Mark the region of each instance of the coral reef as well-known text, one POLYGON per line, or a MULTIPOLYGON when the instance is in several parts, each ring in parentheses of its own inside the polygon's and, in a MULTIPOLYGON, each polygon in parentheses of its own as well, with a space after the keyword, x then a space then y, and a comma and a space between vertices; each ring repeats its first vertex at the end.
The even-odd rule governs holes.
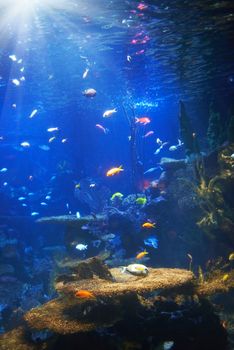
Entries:
POLYGON ((101 279, 96 276, 92 278, 77 280, 73 282, 61 281, 55 285, 61 296, 25 314, 25 326, 12 331, 0 338, 0 347, 5 350, 10 350, 13 345, 22 350, 35 349, 54 349, 59 350, 69 346, 69 349, 84 348, 89 348, 95 345, 100 349, 124 349, 127 343, 131 342, 137 349, 148 349, 155 348, 164 341, 171 340, 178 349, 209 349, 218 350, 226 348, 226 333, 209 302, 200 297, 196 285, 195 277, 190 271, 178 269, 158 269, 150 268, 147 277, 138 277, 128 274, 122 274, 119 269, 111 269, 110 274, 114 277, 114 281, 101 279), (94 294, 94 298, 80 299, 75 296, 75 292, 85 288, 94 294))

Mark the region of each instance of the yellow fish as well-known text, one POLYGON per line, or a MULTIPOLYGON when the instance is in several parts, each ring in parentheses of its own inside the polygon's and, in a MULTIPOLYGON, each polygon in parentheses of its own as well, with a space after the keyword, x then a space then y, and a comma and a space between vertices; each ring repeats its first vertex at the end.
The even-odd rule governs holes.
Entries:
POLYGON ((122 164, 121 166, 112 168, 106 172, 106 176, 108 177, 113 176, 118 174, 122 171, 124 171, 123 167, 122 169, 122 164))
POLYGON ((136 257, 136 259, 142 259, 145 255, 150 254, 146 251, 145 251, 138 253, 136 257))
POLYGON ((156 227, 156 223, 146 222, 142 224, 142 228, 147 228, 148 229, 155 228, 156 227))
POLYGON ((230 278, 229 274, 225 274, 222 279, 223 282, 225 282, 230 278))
POLYGON ((234 259, 234 253, 231 253, 229 256, 229 261, 233 261, 234 259))

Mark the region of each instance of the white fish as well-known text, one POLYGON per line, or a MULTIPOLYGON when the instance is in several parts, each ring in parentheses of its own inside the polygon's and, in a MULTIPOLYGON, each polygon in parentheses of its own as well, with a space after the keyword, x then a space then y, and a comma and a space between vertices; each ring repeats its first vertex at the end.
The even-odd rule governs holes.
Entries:
POLYGON ((23 207, 27 207, 27 204, 23 203, 22 205, 23 207))
POLYGON ((51 198, 50 194, 49 196, 48 194, 45 198, 46 200, 50 200, 51 198))
POLYGON ((12 104, 12 107, 15 108, 18 106, 16 104, 12 104))
POLYGON ((43 206, 47 206, 48 204, 44 202, 41 202, 40 205, 43 206))
POLYGON ((3 186, 7 186, 8 184, 9 183, 5 182, 4 181, 3 186))
POLYGON ((37 212, 33 212, 32 211, 31 216, 38 216, 40 214, 37 212))
POLYGON ((20 85, 20 81, 17 79, 12 79, 12 83, 16 86, 19 86, 20 85))
POLYGON ((20 79, 20 81, 25 81, 26 80, 24 76, 23 75, 20 79))
POLYGON ((28 196, 34 196, 35 193, 34 192, 30 192, 29 191, 28 196))
POLYGON ((230 155, 231 159, 234 159, 234 153, 232 155, 231 153, 231 157, 230 155))
POLYGON ((81 244, 77 244, 75 248, 81 251, 83 251, 87 249, 88 245, 81 244))
POLYGON ((76 217, 78 220, 81 216, 79 212, 76 212, 76 217))
POLYGON ((175 151, 179 148, 175 145, 173 145, 169 147, 169 151, 175 151))
POLYGON ((144 276, 148 275, 149 271, 147 267, 145 265, 139 264, 131 264, 125 267, 122 267, 122 268, 121 272, 124 273, 128 272, 128 273, 139 276, 144 276))
POLYGON ((85 90, 81 93, 85 96, 91 98, 95 96, 96 96, 97 92, 96 90, 92 88, 89 88, 85 90))
POLYGON ((20 59, 16 62, 19 64, 21 64, 23 61, 23 59, 20 59))
POLYGON ((159 168, 160 167, 155 167, 151 168, 144 172, 144 174, 152 173, 153 172, 159 168))
POLYGON ((89 72, 89 70, 87 67, 84 72, 82 77, 83 77, 84 80, 87 76, 89 72))
POLYGON ((23 66, 20 70, 20 72, 24 72, 25 68, 23 66))
POLYGON ((156 142, 158 145, 162 145, 163 142, 159 139, 161 138, 157 138, 156 141, 156 142))
POLYGON ((49 151, 50 149, 50 147, 46 145, 40 145, 39 148, 45 151, 49 151))
MULTIPOLYGON (((164 147, 164 146, 168 144, 168 142, 163 142, 165 143, 161 143, 160 147, 156 150, 154 154, 156 155, 160 153, 160 152, 164 147)), ((162 142, 161 139, 160 142, 162 142)))
POLYGON ((131 62, 132 58, 130 55, 127 55, 127 61, 130 62, 131 62))
POLYGON ((14 55, 9 55, 9 57, 13 62, 17 61, 17 59, 16 55, 12 54, 14 55))
POLYGON ((19 197, 18 200, 21 201, 25 200, 27 198, 23 197, 19 197))
POLYGON ((105 118, 109 117, 118 111, 117 110, 115 107, 114 109, 108 110, 107 110, 103 113, 103 117, 105 118))
POLYGON ((5 173, 9 170, 6 168, 2 168, 0 171, 0 173, 5 173))
POLYGON ((58 131, 60 129, 57 127, 50 127, 52 128, 48 128, 47 131, 50 132, 58 131))
POLYGON ((182 143, 182 142, 179 138, 178 140, 178 144, 177 145, 173 145, 169 147, 169 151, 175 151, 180 147, 184 145, 184 143, 182 143))
POLYGON ((37 108, 36 110, 35 108, 31 113, 29 117, 29 118, 33 118, 38 112, 37 108))
POLYGON ((26 141, 22 142, 20 145, 23 147, 30 147, 30 143, 26 141))
POLYGON ((67 138, 65 138, 61 140, 62 143, 66 143, 67 142, 67 138))
POLYGON ((56 138, 57 137, 51 137, 48 141, 49 143, 53 142, 56 138))

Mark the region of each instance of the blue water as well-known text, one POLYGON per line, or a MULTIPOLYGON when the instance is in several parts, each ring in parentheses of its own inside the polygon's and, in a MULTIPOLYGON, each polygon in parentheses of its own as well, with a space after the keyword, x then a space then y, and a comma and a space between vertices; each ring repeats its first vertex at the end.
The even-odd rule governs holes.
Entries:
MULTIPOLYGON (((150 123, 146 125, 136 124, 136 141, 137 159, 141 175, 150 168, 158 167, 161 157, 185 158, 184 146, 170 152, 169 147, 177 145, 180 138, 178 118, 180 100, 184 101, 195 131, 199 137, 202 152, 209 152, 206 135, 210 102, 215 100, 221 112, 222 122, 226 123, 234 92, 234 75, 233 6, 232 1, 131 1, 91 1, 61 0, 58 5, 51 0, 17 2, 0 0, 0 214, 1 218, 0 231, 2 242, 13 239, 17 240, 16 251, 9 256, 2 252, 1 263, 11 263, 12 255, 14 262, 19 260, 26 270, 12 275, 33 290, 34 296, 25 298, 36 301, 22 307, 24 311, 48 300, 54 295, 43 278, 35 281, 30 277, 36 264, 49 265, 52 273, 53 260, 46 247, 59 246, 60 251, 66 251, 63 240, 63 230, 39 226, 34 221, 40 217, 58 215, 86 215, 93 211, 87 204, 77 198, 75 186, 83 182, 94 185, 94 192, 108 187, 110 194, 120 192, 127 196, 133 192, 131 177, 131 133, 128 117, 150 117, 150 123), (125 169, 115 177, 106 177, 108 169, 121 166, 125 169), (91 87, 98 92, 94 98, 87 97, 81 92, 91 87), (155 139, 168 143, 159 154, 153 155, 159 146, 155 139), (118 111, 108 118, 103 118, 103 112, 114 108, 118 111), (103 126, 109 131, 105 133, 96 124, 103 126), (48 132, 47 128, 58 128, 52 132, 48 132), (21 146, 22 141, 29 143, 25 147, 21 146), (143 137, 150 131, 154 132, 147 137, 143 137), (39 288, 41 297, 36 297, 39 288)), ((139 178, 137 184, 139 193, 143 194, 144 185, 160 176, 162 170, 158 168, 153 172, 139 178)), ((139 242, 138 248, 160 249, 157 235, 150 235, 153 241, 139 242)), ((83 258, 92 254, 85 250, 76 256, 83 258)), ((118 233, 116 231, 116 255, 119 248, 118 233)), ((111 242, 112 250, 115 250, 115 240, 111 242)), ((162 258, 168 252, 160 252, 162 258)), ((24 301, 26 294, 20 293, 24 301)))

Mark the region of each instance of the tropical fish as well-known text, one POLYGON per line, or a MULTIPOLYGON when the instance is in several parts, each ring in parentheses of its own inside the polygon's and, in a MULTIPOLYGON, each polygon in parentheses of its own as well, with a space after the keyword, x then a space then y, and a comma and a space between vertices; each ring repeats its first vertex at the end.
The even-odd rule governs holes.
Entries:
POLYGON ((29 117, 30 118, 32 118, 37 114, 38 110, 36 109, 34 109, 31 113, 29 117))
POLYGON ((138 253, 136 257, 136 259, 143 259, 141 258, 145 257, 145 255, 150 254, 146 251, 145 251, 138 253))
POLYGON ((162 149, 168 144, 168 142, 164 142, 164 144, 160 139, 156 139, 159 140, 161 143, 156 142, 161 145, 160 146, 157 150, 156 148, 156 151, 154 153, 155 155, 159 154, 162 149))
POLYGON ((154 167, 152 168, 151 168, 145 171, 144 174, 144 175, 150 173, 151 173, 157 170, 159 167, 154 167))
POLYGON ((156 227, 156 223, 146 222, 142 224, 142 228, 147 228, 148 229, 155 228, 156 227))
POLYGON ((96 96, 97 92, 96 90, 92 88, 89 88, 85 90, 82 92, 83 95, 90 98, 91 96, 91 98, 95 96, 96 96))
POLYGON ((127 55, 127 61, 130 63, 132 59, 133 58, 129 55, 127 55))
POLYGON ((123 195, 122 193, 118 192, 117 192, 113 194, 110 199, 112 202, 115 198, 122 199, 123 195))
POLYGON ((102 130, 106 135, 109 131, 110 130, 104 127, 100 124, 96 124, 96 127, 101 130, 102 130))
POLYGON ((30 143, 26 141, 24 143, 23 141, 20 145, 23 147, 30 147, 30 143))
POLYGON ((111 110, 107 110, 103 113, 103 117, 105 118, 109 117, 118 111, 117 110, 116 108, 115 108, 111 110))
POLYGON ((12 54, 14 55, 9 55, 9 57, 13 62, 17 61, 17 59, 16 55, 12 54))
POLYGON ((19 86, 20 85, 20 81, 17 79, 12 79, 12 83, 16 86, 19 86))
POLYGON ((229 274, 225 274, 222 278, 222 281, 225 282, 230 278, 229 274))
POLYGON ((89 72, 89 70, 90 69, 86 68, 82 76, 82 77, 84 80, 87 76, 89 72))
POLYGON ((146 117, 141 117, 139 118, 135 118, 135 122, 138 123, 145 125, 151 122, 150 118, 146 117))
POLYGON ((50 143, 52 143, 56 138, 57 137, 52 137, 47 141, 50 143))
POLYGON ((87 249, 88 245, 82 244, 77 244, 75 248, 80 251, 83 251, 87 249))
POLYGON ((181 143, 183 142, 179 139, 178 140, 178 144, 177 145, 173 145, 169 147, 169 151, 175 151, 185 143, 181 143))
POLYGON ((146 138, 154 134, 154 131, 150 131, 148 132, 144 135, 141 137, 146 138))
POLYGON ((122 165, 118 167, 114 167, 107 171, 106 174, 107 177, 113 176, 118 174, 122 171, 124 171, 124 168, 123 170, 122 165))
POLYGON ((233 261, 234 259, 234 253, 232 253, 230 254, 228 259, 230 260, 228 261, 233 261))
POLYGON ((87 290, 79 290, 75 292, 75 297, 82 299, 91 299, 95 298, 95 297, 93 293, 87 290))
POLYGON ((147 201, 147 198, 145 197, 140 197, 136 199, 136 203, 140 205, 145 205, 147 201))
POLYGON ((127 273, 125 272, 138 276, 144 276, 148 275, 149 271, 147 267, 145 265, 139 264, 130 264, 130 265, 122 267, 122 268, 121 272, 123 273, 127 273))
POLYGON ((158 239, 156 237, 152 236, 151 236, 146 239, 144 239, 144 244, 148 246, 150 246, 156 249, 158 248, 158 239))
POLYGON ((52 128, 48 128, 47 131, 50 132, 58 131, 59 130, 58 127, 50 127, 52 128))

